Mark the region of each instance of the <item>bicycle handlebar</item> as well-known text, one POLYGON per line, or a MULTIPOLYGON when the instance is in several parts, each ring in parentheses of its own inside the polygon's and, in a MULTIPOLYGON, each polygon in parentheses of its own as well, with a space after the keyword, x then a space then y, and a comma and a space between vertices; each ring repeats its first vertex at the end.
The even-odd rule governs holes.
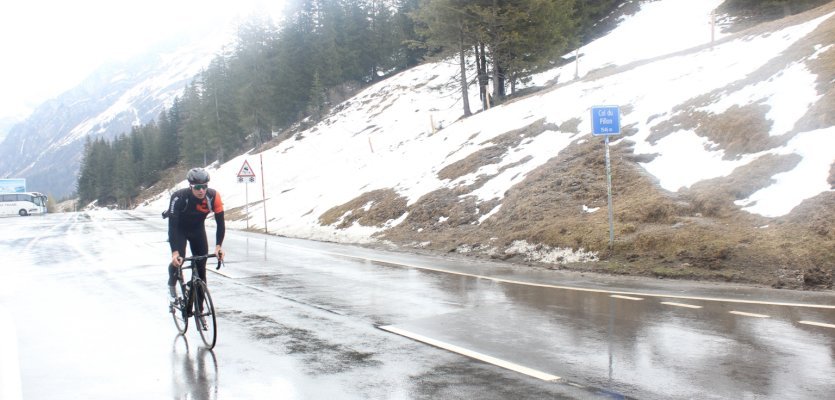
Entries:
MULTIPOLYGON (((206 260, 210 258, 217 258, 217 255, 213 253, 214 254, 210 254, 198 256, 194 256, 183 258, 183 263, 190 262, 194 262, 199 261, 206 260)), ((222 260, 218 259, 216 270, 220 269, 222 265, 222 260)))

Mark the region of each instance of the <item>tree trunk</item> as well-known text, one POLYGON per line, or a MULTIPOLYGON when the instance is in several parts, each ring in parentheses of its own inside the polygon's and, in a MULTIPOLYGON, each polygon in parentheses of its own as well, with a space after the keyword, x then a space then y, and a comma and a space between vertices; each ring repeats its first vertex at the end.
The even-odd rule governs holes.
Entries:
POLYGON ((501 75, 501 69, 498 61, 494 55, 493 70, 493 97, 494 101, 502 102, 504 90, 503 86, 504 82, 500 75, 501 75))
POLYGON ((497 50, 499 42, 498 33, 498 28, 496 25, 498 17, 497 13, 498 7, 498 0, 493 0, 491 28, 492 34, 491 53, 493 60, 493 102, 500 102, 503 97, 502 93, 504 91, 502 87, 503 83, 500 78, 500 71, 501 71, 499 59, 499 54, 497 54, 497 50))
POLYGON ((465 51, 464 36, 463 25, 460 29, 459 44, 460 80, 461 78, 462 96, 463 100, 464 116, 468 117, 472 115, 470 108, 469 102, 468 91, 468 84, 466 76, 465 51))
POLYGON ((489 76, 487 72, 487 64, 485 51, 483 42, 474 46, 477 69, 480 97, 482 104, 482 110, 487 110, 489 107, 488 89, 487 89, 489 82, 489 76))

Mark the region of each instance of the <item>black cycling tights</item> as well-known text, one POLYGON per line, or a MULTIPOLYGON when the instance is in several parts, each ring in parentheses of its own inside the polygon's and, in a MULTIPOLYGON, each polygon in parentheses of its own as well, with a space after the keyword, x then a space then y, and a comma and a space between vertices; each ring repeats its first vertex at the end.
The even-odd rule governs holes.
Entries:
MULTIPOLYGON (((187 240, 189 244, 192 255, 204 255, 208 254, 208 243, 205 229, 192 233, 187 233, 187 240)), ((207 282, 206 271, 206 259, 197 262, 197 267, 198 275, 203 282, 207 282)), ((177 270, 173 265, 169 264, 169 274, 168 285, 172 286, 176 284, 177 276, 177 270)), ((178 249, 180 256, 185 258, 185 248, 178 249)))

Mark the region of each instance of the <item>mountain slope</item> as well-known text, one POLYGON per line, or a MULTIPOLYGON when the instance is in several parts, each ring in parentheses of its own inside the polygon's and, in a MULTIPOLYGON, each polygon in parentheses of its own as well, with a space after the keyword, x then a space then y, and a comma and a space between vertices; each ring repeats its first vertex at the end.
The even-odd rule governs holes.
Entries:
POLYGON ((164 107, 168 107, 200 70, 206 66, 229 35, 225 32, 214 36, 203 37, 201 41, 160 50, 121 64, 103 67, 77 87, 41 105, 24 121, 13 126, 4 141, 0 142, 0 177, 26 178, 29 190, 46 192, 55 197, 64 197, 74 192, 86 137, 113 138, 118 135, 130 133, 132 126, 147 123, 157 118, 164 107))
MULTIPOLYGON (((643 4, 640 12, 624 20, 616 30, 582 50, 581 69, 571 64, 539 76, 534 82, 551 82, 542 90, 462 120, 454 62, 429 63, 397 75, 365 90, 336 108, 325 120, 264 150, 244 155, 216 168, 211 184, 222 192, 232 227, 262 229, 266 223, 270 233, 323 240, 388 244, 406 248, 459 253, 607 272, 754 282, 786 287, 831 287, 835 245, 835 166, 835 128, 832 83, 835 72, 835 3, 798 15, 721 38, 711 46, 707 14, 722 1, 663 0, 643 4), (609 249, 603 140, 590 135, 589 107, 604 104, 620 105, 624 132, 611 143, 615 244, 609 249), (245 159, 264 181, 266 200, 261 200, 260 185, 237 184, 235 177, 245 159), (655 38, 674 19, 681 31, 666 31, 655 53, 650 39, 639 54, 632 53, 635 37, 655 38), (684 47, 670 48, 677 39, 684 47), (577 68, 581 79, 571 80, 577 68)), ((167 190, 141 208, 163 210, 167 190)))

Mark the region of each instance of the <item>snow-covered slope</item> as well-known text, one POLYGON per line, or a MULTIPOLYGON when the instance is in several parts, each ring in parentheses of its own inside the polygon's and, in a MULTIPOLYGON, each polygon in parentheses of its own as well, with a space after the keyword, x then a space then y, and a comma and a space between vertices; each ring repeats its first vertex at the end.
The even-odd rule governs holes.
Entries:
MULTIPOLYGON (((263 226, 261 206, 267 204, 270 232, 311 238, 363 241, 384 227, 354 227, 339 230, 319 224, 319 216, 325 211, 375 189, 392 188, 412 202, 430 192, 445 187, 454 187, 485 174, 492 178, 474 193, 481 201, 499 198, 529 172, 579 140, 601 140, 590 135, 589 108, 595 105, 619 105, 624 109, 622 123, 636 132, 622 140, 635 141, 635 152, 659 155, 642 166, 670 191, 725 174, 767 153, 795 153, 805 158, 795 169, 774 178, 776 182, 742 201, 748 211, 770 216, 783 215, 805 199, 831 189, 826 181, 835 153, 835 127, 800 132, 784 146, 728 159, 719 147, 690 129, 682 129, 659 140, 649 140, 652 129, 689 110, 680 109, 687 101, 706 94, 710 98, 698 109, 717 115, 732 107, 761 102, 770 106, 771 135, 787 133, 821 95, 814 87, 816 76, 804 64, 832 48, 832 41, 818 43, 802 58, 764 78, 743 86, 730 86, 772 62, 779 54, 809 35, 834 13, 760 34, 745 34, 708 46, 711 36, 709 14, 721 1, 666 0, 645 4, 640 12, 622 22, 615 31, 582 49, 581 77, 594 70, 649 59, 656 59, 601 78, 572 80, 575 66, 568 65, 537 77, 539 82, 559 77, 560 86, 462 119, 461 102, 455 78, 457 66, 452 62, 427 63, 368 88, 340 106, 334 114, 312 128, 260 154, 248 154, 229 161, 214 172, 213 185, 221 190, 228 208, 243 206, 245 185, 237 183, 235 176, 245 159, 260 173, 262 156, 267 202, 250 207, 250 226, 263 226), (491 139, 540 119, 559 126, 572 119, 579 119, 579 132, 554 131, 527 139, 496 163, 454 180, 439 179, 437 171, 489 145, 491 139)), ((261 200, 261 182, 249 186, 249 201, 261 200)), ((470 103, 479 104, 477 96, 470 103)))

